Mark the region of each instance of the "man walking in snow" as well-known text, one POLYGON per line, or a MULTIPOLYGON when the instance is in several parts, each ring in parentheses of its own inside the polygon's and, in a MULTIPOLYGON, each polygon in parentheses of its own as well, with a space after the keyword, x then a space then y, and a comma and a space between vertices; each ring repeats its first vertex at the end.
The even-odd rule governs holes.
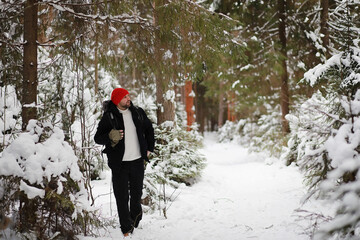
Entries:
POLYGON ((107 154, 108 160, 108 164, 112 172, 112 182, 117 206, 121 229, 124 235, 127 236, 138 226, 142 216, 141 200, 144 175, 144 160, 148 161, 148 154, 154 150, 154 130, 151 123, 143 109, 137 107, 132 104, 128 91, 123 88, 117 88, 112 91, 111 100, 106 102, 105 111, 99 123, 94 139, 97 144, 106 145, 103 152, 107 154))

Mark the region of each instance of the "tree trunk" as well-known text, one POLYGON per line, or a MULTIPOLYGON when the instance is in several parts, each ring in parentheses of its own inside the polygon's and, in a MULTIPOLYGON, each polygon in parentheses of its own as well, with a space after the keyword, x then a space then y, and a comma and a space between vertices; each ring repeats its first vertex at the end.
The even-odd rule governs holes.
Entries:
POLYGON ((220 129, 224 123, 225 104, 224 100, 224 96, 222 92, 223 84, 223 82, 220 82, 220 86, 219 99, 219 103, 218 107, 219 105, 218 120, 218 126, 220 129))
MULTIPOLYGON (((99 43, 99 24, 96 24, 95 31, 95 41, 94 58, 94 75, 94 80, 95 96, 97 96, 99 91, 99 81, 98 74, 99 76, 98 61, 99 43)), ((98 8, 98 0, 96 0, 95 3, 95 11, 97 15, 99 13, 98 8)))
POLYGON ((175 94, 174 90, 170 86, 170 76, 163 72, 161 67, 163 54, 168 48, 166 41, 162 41, 160 34, 161 25, 166 21, 167 17, 160 13, 159 9, 165 4, 165 0, 154 0, 154 15, 155 37, 155 48, 154 50, 155 60, 157 64, 155 71, 156 85, 156 91, 157 113, 157 124, 159 125, 167 121, 174 121, 175 117, 175 96, 171 96, 175 94))
POLYGON ((168 83, 169 85, 169 80, 162 76, 158 74, 157 73, 156 80, 156 101, 158 106, 157 111, 157 124, 159 125, 167 121, 174 121, 175 117, 175 108, 174 99, 170 99, 169 96, 171 92, 175 93, 174 92, 173 90, 169 88, 168 83))
POLYGON ((278 29, 279 27, 279 37, 281 46, 280 53, 280 59, 282 68, 281 77, 281 93, 280 98, 282 115, 281 119, 282 125, 282 129, 283 133, 289 133, 290 131, 288 122, 285 117, 289 112, 289 95, 288 84, 287 61, 287 54, 286 43, 287 45, 286 36, 286 15, 285 17, 286 1, 284 0, 278 0, 278 4, 279 24, 278 29))
MULTIPOLYGON (((99 93, 99 89, 98 70, 98 50, 99 46, 98 41, 98 31, 96 31, 95 42, 95 49, 94 64, 95 70, 94 75, 95 73, 94 80, 95 94, 97 97, 98 91, 99 93)), ((98 27, 95 28, 98 29, 98 27)))
POLYGON ((233 122, 235 122, 236 119, 235 114, 235 93, 233 92, 229 92, 228 96, 229 96, 228 102, 227 113, 227 120, 233 122))
POLYGON ((195 107, 196 116, 196 120, 199 125, 199 131, 202 133, 204 133, 205 129, 205 108, 206 110, 205 101, 205 97, 204 97, 206 90, 204 86, 203 86, 198 82, 196 82, 195 87, 195 103, 196 109, 195 107))
POLYGON ((24 47, 23 70, 23 78, 22 101, 22 129, 25 130, 28 123, 30 119, 37 119, 37 111, 36 107, 37 103, 37 88, 38 84, 37 77, 37 31, 38 7, 37 0, 28 0, 25 2, 24 17, 24 47))
POLYGON ((191 129, 191 127, 195 121, 194 110, 194 97, 191 93, 193 92, 192 83, 192 81, 186 81, 185 84, 185 96, 186 102, 185 106, 187 115, 187 130, 190 131, 191 129))
POLYGON ((329 17, 328 13, 329 5, 329 0, 321 0, 321 17, 320 28, 321 26, 320 32, 322 35, 322 41, 323 46, 326 50, 325 55, 326 58, 330 57, 329 50, 329 41, 328 22, 329 17))

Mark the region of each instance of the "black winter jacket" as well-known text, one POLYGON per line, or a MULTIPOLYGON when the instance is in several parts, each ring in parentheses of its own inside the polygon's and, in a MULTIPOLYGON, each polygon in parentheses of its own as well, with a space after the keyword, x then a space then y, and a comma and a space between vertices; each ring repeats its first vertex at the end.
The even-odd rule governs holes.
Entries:
MULTIPOLYGON (((106 146, 102 153, 107 153, 108 160, 108 164, 111 169, 120 167, 123 157, 125 150, 125 144, 124 139, 127 137, 124 133, 124 138, 113 148, 111 144, 109 136, 109 132, 114 128, 119 130, 121 129, 125 130, 124 127, 124 123, 122 115, 112 101, 109 101, 108 104, 107 109, 104 113, 99 123, 94 139, 97 144, 105 145, 106 146), (113 115, 114 119, 111 119, 113 115)), ((135 125, 138 138, 140 146, 141 155, 143 159, 148 161, 147 151, 153 152, 155 143, 154 136, 154 130, 151 122, 142 108, 135 107, 131 102, 130 110, 132 115, 133 121, 135 125)))

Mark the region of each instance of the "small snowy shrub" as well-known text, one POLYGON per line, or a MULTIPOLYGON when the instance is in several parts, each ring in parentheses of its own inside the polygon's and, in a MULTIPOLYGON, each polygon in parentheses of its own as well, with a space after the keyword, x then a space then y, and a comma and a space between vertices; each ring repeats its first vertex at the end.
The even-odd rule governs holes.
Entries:
POLYGON ((281 116, 279 107, 272 108, 270 105, 266 105, 267 113, 262 115, 256 120, 246 119, 241 120, 236 122, 232 122, 228 121, 219 129, 218 134, 218 142, 224 142, 235 141, 242 145, 248 147, 250 151, 259 152, 263 151, 267 151, 271 154, 277 156, 282 151, 285 144, 283 142, 285 138, 282 132, 280 118, 281 120, 281 116))
MULTIPOLYGON (((112 87, 110 81, 106 79, 107 73, 102 70, 98 71, 99 85, 98 93, 95 93, 95 89, 90 87, 93 85, 93 77, 92 68, 86 63, 80 67, 75 67, 79 62, 75 61, 69 56, 63 56, 53 64, 41 70, 41 74, 39 74, 39 80, 38 105, 43 107, 38 109, 38 118, 62 129, 65 135, 65 140, 69 142, 81 163, 81 171, 87 175, 87 179, 99 179, 103 166, 103 161, 101 157, 101 150, 99 146, 94 147, 95 143, 93 139, 102 109, 102 97, 106 92, 111 93, 112 87), (82 71, 84 67, 87 71, 82 71)), ((51 60, 54 53, 49 52, 47 48, 39 47, 39 58, 45 62, 51 60)))
POLYGON ((15 229, 27 238, 36 239, 50 239, 56 237, 60 237, 68 239, 74 239, 77 233, 91 234, 93 226, 99 226, 100 222, 96 216, 93 208, 89 206, 88 193, 84 185, 84 178, 78 166, 78 160, 71 147, 64 139, 64 134, 62 130, 49 124, 42 124, 32 119, 28 124, 27 131, 22 133, 0 154, 0 192, 2 196, 0 203, 0 209, 8 215, 13 215, 15 221, 15 229))
POLYGON ((252 137, 250 143, 249 149, 256 152, 267 151, 274 156, 278 156, 283 149, 284 145, 284 134, 282 133, 281 120, 281 112, 279 106, 273 107, 269 105, 266 105, 267 110, 266 114, 261 115, 256 124, 252 124, 253 127, 252 132, 252 137))
POLYGON ((322 191, 331 193, 331 199, 339 204, 335 218, 330 222, 321 226, 316 239, 327 239, 334 235, 339 237, 335 239, 360 239, 360 170, 360 91, 359 89, 352 100, 345 97, 341 98, 341 104, 345 110, 345 114, 341 120, 343 123, 339 129, 334 129, 325 143, 325 147, 331 160, 331 167, 334 169, 328 174, 328 178, 324 180, 320 186, 322 191))
POLYGON ((331 169, 331 159, 329 159, 325 144, 336 124, 336 120, 331 117, 338 113, 339 104, 336 98, 328 96, 328 98, 322 96, 321 92, 318 91, 309 99, 299 106, 295 112, 287 116, 290 126, 291 131, 287 151, 283 154, 282 158, 285 159, 287 165, 289 165, 293 162, 297 163, 305 176, 307 185, 309 186, 309 196, 319 191, 319 183, 326 179, 328 173, 331 169))
POLYGON ((219 129, 217 133, 218 135, 218 142, 229 142, 234 140, 238 138, 240 134, 240 130, 241 130, 245 121, 243 120, 237 122, 227 121, 226 121, 224 125, 220 128, 219 129))
POLYGON ((170 196, 168 196, 163 192, 163 187, 167 185, 169 189, 173 189, 172 192, 182 183, 189 185, 193 183, 197 177, 199 177, 204 166, 205 157, 197 151, 201 146, 202 137, 195 131, 186 131, 185 129, 170 122, 166 122, 155 128, 156 145, 155 146, 154 154, 146 168, 145 175, 145 195, 152 204, 159 202, 159 197, 161 201, 167 201, 170 196), (163 186, 162 189, 159 190, 159 186, 163 186), (158 193, 162 190, 161 194, 158 193))

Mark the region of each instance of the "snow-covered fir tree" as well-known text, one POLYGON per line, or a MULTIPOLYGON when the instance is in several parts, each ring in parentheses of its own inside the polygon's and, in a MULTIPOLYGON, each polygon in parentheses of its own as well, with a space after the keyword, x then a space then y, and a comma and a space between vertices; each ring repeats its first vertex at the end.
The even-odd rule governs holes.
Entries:
POLYGON ((360 176, 359 167, 360 157, 359 153, 360 139, 360 90, 360 56, 359 39, 355 39, 352 44, 339 53, 334 55, 323 64, 319 64, 304 75, 304 80, 312 86, 323 84, 321 90, 316 93, 298 109, 298 114, 288 116, 293 128, 293 133, 289 142, 289 151, 287 156, 289 161, 296 161, 304 171, 308 179, 312 192, 319 192, 329 196, 331 200, 339 204, 336 215, 332 221, 321 226, 315 237, 319 239, 357 239, 360 235, 360 216, 359 211, 360 193, 359 182, 360 176))
POLYGON ((26 132, 22 132, 0 155, 0 205, 2 213, 12 217, 16 232, 22 233, 18 237, 25 236, 29 239, 50 239, 57 236, 72 239, 78 234, 92 234, 95 226, 99 227, 103 225, 96 213, 96 209, 90 206, 89 195, 85 183, 85 178, 78 165, 78 159, 69 143, 64 140, 64 132, 59 128, 53 126, 49 123, 41 123, 35 120, 30 120, 26 132))

